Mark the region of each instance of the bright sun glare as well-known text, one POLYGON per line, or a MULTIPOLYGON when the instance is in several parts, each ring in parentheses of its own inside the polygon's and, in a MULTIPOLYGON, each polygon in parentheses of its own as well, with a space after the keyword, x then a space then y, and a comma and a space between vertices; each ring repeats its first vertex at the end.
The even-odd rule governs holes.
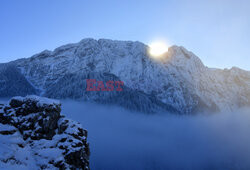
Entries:
POLYGON ((167 43, 166 43, 162 41, 154 41, 156 42, 152 42, 149 46, 150 47, 149 52, 152 57, 156 58, 161 57, 161 55, 168 51, 168 48, 167 43))

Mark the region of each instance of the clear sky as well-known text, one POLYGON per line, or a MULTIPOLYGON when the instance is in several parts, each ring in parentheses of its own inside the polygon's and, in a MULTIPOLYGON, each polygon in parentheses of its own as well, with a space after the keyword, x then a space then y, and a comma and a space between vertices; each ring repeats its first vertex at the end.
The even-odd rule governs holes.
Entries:
POLYGON ((204 64, 210 67, 229 68, 235 66, 250 70, 250 0, 135 0, 34 0, 0 0, 0 63, 10 61, 19 58, 28 57, 45 49, 52 50, 57 47, 68 43, 77 42, 84 38, 104 38, 120 40, 135 40, 148 44, 154 40, 159 39, 167 40, 172 45, 174 44, 183 46, 200 57, 204 64))

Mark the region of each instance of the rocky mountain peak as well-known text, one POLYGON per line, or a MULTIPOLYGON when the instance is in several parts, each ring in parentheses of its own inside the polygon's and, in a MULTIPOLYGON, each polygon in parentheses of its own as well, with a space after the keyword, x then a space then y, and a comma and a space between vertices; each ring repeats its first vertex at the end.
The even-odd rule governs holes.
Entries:
MULTIPOLYGON (((231 110, 238 107, 249 105, 250 98, 249 98, 250 88, 249 90, 250 75, 248 71, 232 68, 231 71, 218 69, 210 69, 204 65, 200 59, 194 54, 181 46, 171 46, 161 60, 156 60, 151 57, 148 52, 149 47, 143 43, 130 41, 118 41, 103 39, 96 40, 94 39, 84 39, 77 43, 69 44, 56 48, 53 52, 45 51, 30 58, 10 62, 20 70, 20 75, 30 83, 37 93, 36 94, 59 98, 82 98, 86 99, 86 94, 83 88, 87 78, 100 77, 99 75, 111 75, 124 82, 124 85, 132 92, 138 91, 142 92, 150 98, 153 96, 157 101, 173 107, 180 112, 184 113, 188 113, 207 110, 219 111, 220 110, 231 110), (63 88, 60 84, 64 84, 63 88)), ((104 94, 93 94, 93 96, 87 96, 88 100, 96 100, 96 98, 102 96, 98 101, 105 102, 106 98, 104 94)), ((4 77, 4 81, 11 79, 8 75, 4 77)), ((148 102, 138 101, 138 105, 144 103, 148 102)), ((129 108, 130 104, 124 104, 129 108)), ((0 90, 0 94, 4 92, 0 90)), ((140 93, 134 93, 140 95, 140 93)))

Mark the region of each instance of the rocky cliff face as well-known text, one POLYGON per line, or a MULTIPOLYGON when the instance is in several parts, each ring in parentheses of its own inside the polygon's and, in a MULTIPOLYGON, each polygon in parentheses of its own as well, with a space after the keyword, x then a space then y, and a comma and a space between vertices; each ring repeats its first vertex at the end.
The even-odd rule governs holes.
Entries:
POLYGON ((0 169, 8 169, 12 168, 25 169, 89 169, 89 146, 87 142, 87 131, 82 128, 80 124, 66 118, 60 114, 61 108, 61 104, 57 101, 35 96, 28 96, 26 97, 15 97, 11 99, 8 105, 0 105, 0 169))
POLYGON ((78 43, 65 45, 58 48, 53 51, 44 51, 29 58, 10 62, 19 68, 24 76, 36 89, 40 89, 40 95, 44 96, 60 98, 83 98, 87 100, 96 101, 103 103, 112 103, 124 106, 130 109, 146 112, 156 112, 158 109, 167 111, 171 108, 182 114, 203 111, 217 111, 232 110, 239 107, 250 105, 250 72, 236 68, 220 70, 221 69, 211 69, 204 66, 200 59, 191 52, 182 47, 174 46, 170 47, 168 51, 161 60, 155 60, 150 57, 148 53, 148 46, 139 42, 121 41, 85 39, 78 43), (127 91, 134 95, 130 96, 125 93, 113 94, 119 98, 112 97, 113 100, 106 100, 111 97, 109 93, 90 93, 86 94, 85 83, 86 78, 99 78, 104 81, 108 76, 122 80, 125 84, 127 91), (148 103, 154 105, 156 109, 152 110, 148 103), (132 103, 128 102, 128 98, 132 99, 132 103))

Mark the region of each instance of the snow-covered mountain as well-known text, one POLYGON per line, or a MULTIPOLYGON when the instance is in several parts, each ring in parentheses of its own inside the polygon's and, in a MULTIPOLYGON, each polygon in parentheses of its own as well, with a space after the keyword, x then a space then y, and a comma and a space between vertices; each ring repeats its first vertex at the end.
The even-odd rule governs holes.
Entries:
MULTIPOLYGON (((148 53, 148 46, 140 42, 122 41, 116 41, 104 39, 97 40, 91 39, 84 39, 78 43, 65 45, 55 49, 54 51, 44 51, 29 58, 21 59, 8 63, 15 66, 20 69, 21 73, 39 94, 43 96, 58 98, 81 98, 102 103, 109 103, 121 105, 127 108, 145 112, 168 111, 177 112, 182 114, 200 111, 217 111, 232 110, 238 107, 250 106, 250 72, 234 67, 231 69, 213 69, 206 67, 198 57, 183 47, 175 46, 170 47, 167 53, 165 53, 161 60, 153 60, 148 53), (86 79, 94 79, 101 80, 122 80, 125 84, 123 92, 90 92, 86 91, 86 79)), ((0 80, 3 82, 8 80, 0 80)))
POLYGON ((6 97, 20 95, 24 96, 28 94, 32 94, 39 93, 27 80, 21 73, 19 69, 14 65, 10 64, 0 64, 0 96, 2 97, 6 97))
POLYGON ((0 169, 85 169, 89 169, 89 145, 87 142, 87 131, 82 128, 80 124, 64 117, 64 116, 60 114, 61 110, 61 104, 57 101, 39 97, 37 96, 29 96, 25 97, 13 97, 7 105, 0 105, 0 169))

